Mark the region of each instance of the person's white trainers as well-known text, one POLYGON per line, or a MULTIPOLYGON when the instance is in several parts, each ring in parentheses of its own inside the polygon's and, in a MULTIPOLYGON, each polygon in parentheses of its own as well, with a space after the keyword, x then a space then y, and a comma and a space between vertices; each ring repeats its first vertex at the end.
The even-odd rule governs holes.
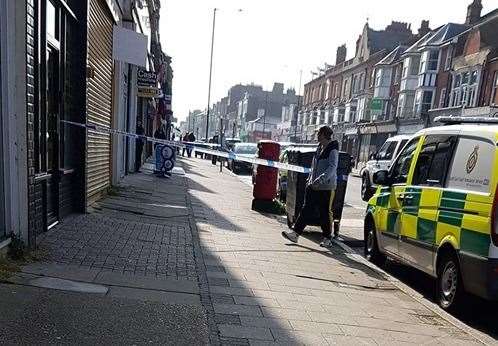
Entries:
POLYGON ((332 242, 331 239, 327 238, 324 238, 320 244, 321 247, 330 247, 332 246, 332 242))
POLYGON ((282 234, 283 237, 289 240, 294 243, 297 243, 298 241, 299 236, 296 232, 292 231, 283 231, 282 234))

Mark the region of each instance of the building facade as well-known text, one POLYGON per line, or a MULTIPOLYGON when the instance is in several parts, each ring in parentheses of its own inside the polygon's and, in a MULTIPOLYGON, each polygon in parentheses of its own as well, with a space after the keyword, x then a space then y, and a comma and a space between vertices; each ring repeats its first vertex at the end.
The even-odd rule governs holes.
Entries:
POLYGON ((382 31, 375 31, 366 26, 357 41, 355 55, 351 60, 344 60, 344 46, 338 49, 336 65, 305 85, 304 101, 298 115, 298 131, 303 141, 314 141, 317 128, 323 124, 330 124, 334 129, 335 137, 341 144, 341 149, 350 153, 356 160, 356 170, 359 174, 371 154, 375 153, 388 137, 398 134, 410 135, 425 127, 435 125, 434 118, 440 115, 472 115, 497 116, 496 103, 498 76, 496 76, 496 33, 497 9, 481 17, 482 5, 481 0, 474 0, 469 4, 464 23, 449 23, 433 30, 429 28, 429 22, 424 20, 417 34, 408 34, 409 26, 395 22, 382 31))
POLYGON ((0 149, 4 159, 0 168, 0 248, 4 245, 3 239, 18 237, 31 247, 36 246, 36 236, 57 224, 60 220, 72 213, 84 212, 126 174, 130 172, 136 158, 132 141, 72 125, 66 121, 136 132, 137 117, 144 117, 144 109, 158 102, 153 98, 142 102, 137 94, 136 73, 138 66, 155 70, 154 57, 149 61, 154 31, 146 32, 143 23, 147 20, 138 12, 148 5, 143 1, 91 0, 87 2, 55 0, 28 0, 24 2, 8 0, 0 4, 2 15, 0 19, 0 79, 1 83, 0 104, 1 115, 0 130, 0 149), (143 63, 121 54, 119 48, 124 42, 134 47, 136 55, 143 57, 143 63))

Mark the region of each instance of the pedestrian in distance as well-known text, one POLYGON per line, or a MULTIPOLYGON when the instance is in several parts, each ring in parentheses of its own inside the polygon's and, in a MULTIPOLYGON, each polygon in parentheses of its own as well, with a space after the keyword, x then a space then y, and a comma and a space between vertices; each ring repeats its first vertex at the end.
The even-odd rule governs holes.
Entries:
MULTIPOLYGON (((188 141, 192 143, 196 141, 196 138, 193 132, 189 132, 191 133, 188 136, 188 141)), ((191 157, 192 151, 192 146, 188 148, 187 149, 187 153, 189 158, 191 157)))
MULTIPOLYGON (((183 142, 188 142, 189 140, 189 134, 190 133, 186 132, 181 139, 182 139, 183 142)), ((186 147, 183 147, 182 152, 182 156, 184 157, 185 155, 185 151, 186 153, 187 149, 186 147)))
POLYGON ((333 244, 331 240, 333 219, 332 210, 332 206, 337 184, 338 150, 338 142, 332 139, 333 130, 328 126, 324 126, 319 129, 317 136, 319 144, 314 156, 311 167, 312 171, 309 176, 305 192, 305 201, 301 211, 292 230, 282 232, 282 236, 294 243, 297 243, 299 237, 303 232, 306 226, 315 222, 315 211, 319 210, 319 220, 323 235, 323 239, 319 246, 325 247, 329 247, 333 244))
MULTIPOLYGON (((142 157, 143 149, 145 142, 144 138, 137 138, 136 141, 136 153, 135 166, 135 170, 136 172, 140 172, 140 168, 142 163, 142 157)), ((136 130, 136 134, 142 136, 145 134, 144 128, 143 128, 141 120, 138 120, 137 123, 136 130)))

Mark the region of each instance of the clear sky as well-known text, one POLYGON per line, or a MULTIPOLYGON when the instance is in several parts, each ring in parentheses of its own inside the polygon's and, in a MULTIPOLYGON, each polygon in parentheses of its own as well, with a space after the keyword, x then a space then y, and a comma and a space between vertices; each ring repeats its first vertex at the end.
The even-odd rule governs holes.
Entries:
MULTIPOLYGON (((333 64, 337 46, 346 43, 348 48, 348 58, 353 56, 355 42, 368 18, 370 27, 377 30, 383 29, 393 20, 411 23, 414 33, 420 27, 421 19, 429 19, 431 28, 450 22, 461 23, 465 21, 467 7, 473 0, 351 0, 345 1, 321 0, 162 0, 160 29, 163 48, 173 59, 174 78, 173 83, 173 108, 175 116, 181 120, 187 116, 189 110, 207 108, 209 65, 213 8, 218 8, 216 26, 211 104, 226 96, 229 88, 238 83, 255 83, 269 90, 276 81, 299 90, 299 70, 303 71, 303 84, 311 79, 311 71, 326 63, 333 64)), ((498 0, 483 0, 483 14, 498 7, 498 0)))

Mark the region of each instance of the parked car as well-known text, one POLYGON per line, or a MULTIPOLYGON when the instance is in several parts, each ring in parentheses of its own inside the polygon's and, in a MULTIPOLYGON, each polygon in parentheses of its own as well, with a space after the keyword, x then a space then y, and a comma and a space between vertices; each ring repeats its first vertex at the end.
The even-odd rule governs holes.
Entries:
POLYGON ((236 143, 241 143, 241 140, 238 138, 226 138, 225 140, 226 146, 227 146, 229 150, 233 150, 236 143))
POLYGON ((448 125, 425 129, 417 133, 404 147, 391 166, 390 170, 379 170, 374 174, 373 181, 380 186, 368 203, 364 226, 365 238, 365 256, 372 262, 381 263, 388 257, 424 272, 437 280, 436 300, 443 309, 458 310, 466 292, 491 300, 498 300, 498 119, 487 118, 444 117, 439 120, 448 125))
MULTIPOLYGON (((253 158, 255 157, 257 150, 257 143, 236 143, 232 152, 237 155, 253 158)), ((238 161, 232 159, 228 159, 228 167, 233 173, 237 174, 242 171, 247 171, 252 172, 252 164, 248 162, 238 161)))
POLYGON ((410 138, 411 136, 399 135, 387 139, 378 152, 372 154, 370 159, 360 173, 362 180, 361 197, 364 201, 368 201, 375 191, 377 186, 373 182, 373 175, 380 170, 387 170, 390 168, 393 161, 410 138))

